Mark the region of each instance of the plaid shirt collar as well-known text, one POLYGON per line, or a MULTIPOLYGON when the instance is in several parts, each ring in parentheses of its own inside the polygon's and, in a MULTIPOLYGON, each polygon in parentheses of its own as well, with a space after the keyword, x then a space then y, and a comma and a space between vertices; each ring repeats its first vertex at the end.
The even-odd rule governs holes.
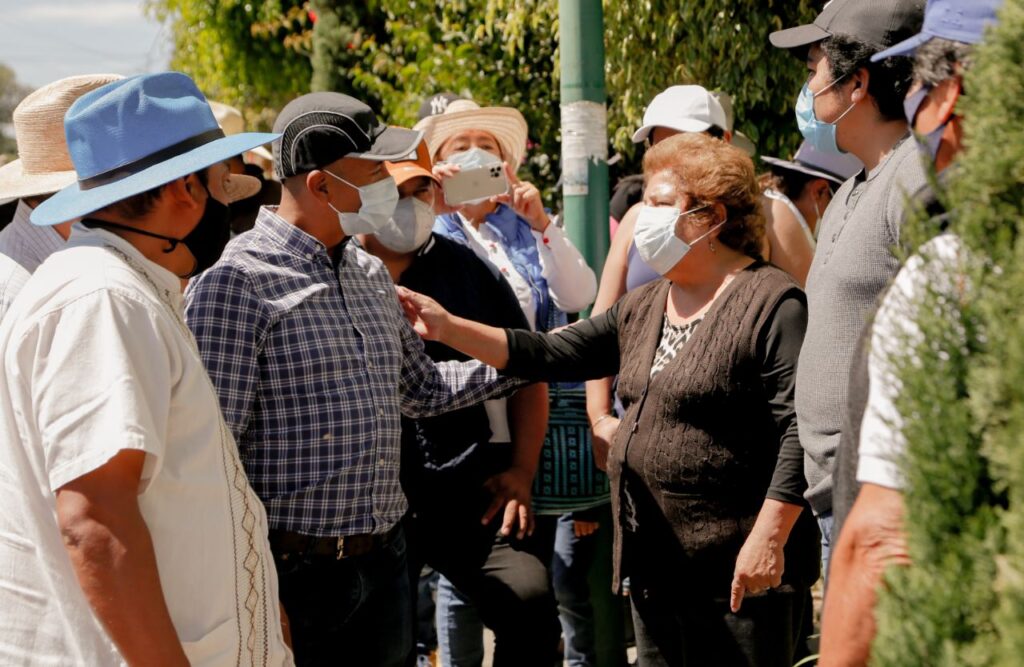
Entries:
MULTIPOLYGON (((314 260, 331 268, 334 266, 325 246, 317 239, 277 214, 278 206, 262 206, 255 224, 255 229, 265 236, 272 242, 286 252, 296 257, 308 260, 314 260)), ((339 257, 344 254, 339 246, 339 257)))

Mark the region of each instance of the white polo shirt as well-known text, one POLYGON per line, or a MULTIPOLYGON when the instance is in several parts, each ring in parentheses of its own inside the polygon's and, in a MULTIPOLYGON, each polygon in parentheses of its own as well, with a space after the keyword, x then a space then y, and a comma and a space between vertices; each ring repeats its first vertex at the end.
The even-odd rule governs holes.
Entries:
POLYGON ((26 284, 0 328, 0 507, 0 592, 0 664, 117 665, 125 663, 81 591, 57 525, 55 491, 103 465, 123 449, 147 453, 137 500, 153 541, 162 588, 174 626, 192 665, 290 665, 293 661, 281 635, 276 574, 268 544, 265 512, 249 484, 190 332, 184 324, 178 277, 145 259, 133 246, 114 234, 76 225, 67 248, 48 258, 26 284))

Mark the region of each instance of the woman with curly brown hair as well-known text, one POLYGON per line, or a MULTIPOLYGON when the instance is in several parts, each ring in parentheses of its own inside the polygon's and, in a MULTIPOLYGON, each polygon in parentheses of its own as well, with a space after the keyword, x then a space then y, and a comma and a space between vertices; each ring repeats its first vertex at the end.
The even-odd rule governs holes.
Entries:
POLYGON ((608 467, 616 516, 615 587, 628 575, 641 665, 791 665, 810 611, 808 588, 818 577, 817 530, 801 496, 805 486, 793 404, 795 369, 806 320, 806 301, 791 277, 759 259, 765 224, 752 162, 742 151, 700 134, 684 134, 662 141, 645 156, 645 205, 637 222, 636 241, 645 261, 666 277, 630 292, 606 313, 551 334, 496 329, 451 316, 428 298, 402 291, 403 305, 419 332, 517 376, 536 381, 577 381, 617 374, 625 415, 612 444, 608 467))

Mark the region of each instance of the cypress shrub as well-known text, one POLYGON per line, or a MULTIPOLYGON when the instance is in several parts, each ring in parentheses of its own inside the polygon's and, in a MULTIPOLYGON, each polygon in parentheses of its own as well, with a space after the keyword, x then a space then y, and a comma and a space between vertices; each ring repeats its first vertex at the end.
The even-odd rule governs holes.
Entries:
MULTIPOLYGON (((896 365, 904 387, 899 401, 908 448, 903 465, 906 476, 906 524, 913 567, 889 569, 877 608, 879 631, 873 647, 872 664, 890 666, 1011 666, 1024 661, 1024 234, 1024 0, 1006 0, 998 23, 977 50, 975 64, 966 77, 960 111, 966 119, 966 149, 941 197, 952 214, 950 229, 963 241, 963 258, 956 267, 945 266, 946 280, 935 280, 920 303, 907 311, 920 335, 906 341, 913 348, 912 360, 896 365)), ((908 220, 907 237, 919 243, 934 233, 933 225, 920 214, 908 220)))

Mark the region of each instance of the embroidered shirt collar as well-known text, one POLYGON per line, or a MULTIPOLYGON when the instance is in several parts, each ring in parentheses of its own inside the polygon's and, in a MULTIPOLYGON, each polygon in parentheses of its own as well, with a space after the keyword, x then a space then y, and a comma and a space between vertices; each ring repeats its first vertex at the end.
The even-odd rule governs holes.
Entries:
POLYGON ((125 255, 138 266, 132 268, 140 268, 161 287, 167 289, 171 294, 180 296, 182 290, 181 285, 181 279, 169 270, 150 260, 130 242, 113 232, 105 229, 87 227, 80 222, 76 222, 73 226, 67 247, 93 246, 91 247, 107 246, 111 247, 125 255))

